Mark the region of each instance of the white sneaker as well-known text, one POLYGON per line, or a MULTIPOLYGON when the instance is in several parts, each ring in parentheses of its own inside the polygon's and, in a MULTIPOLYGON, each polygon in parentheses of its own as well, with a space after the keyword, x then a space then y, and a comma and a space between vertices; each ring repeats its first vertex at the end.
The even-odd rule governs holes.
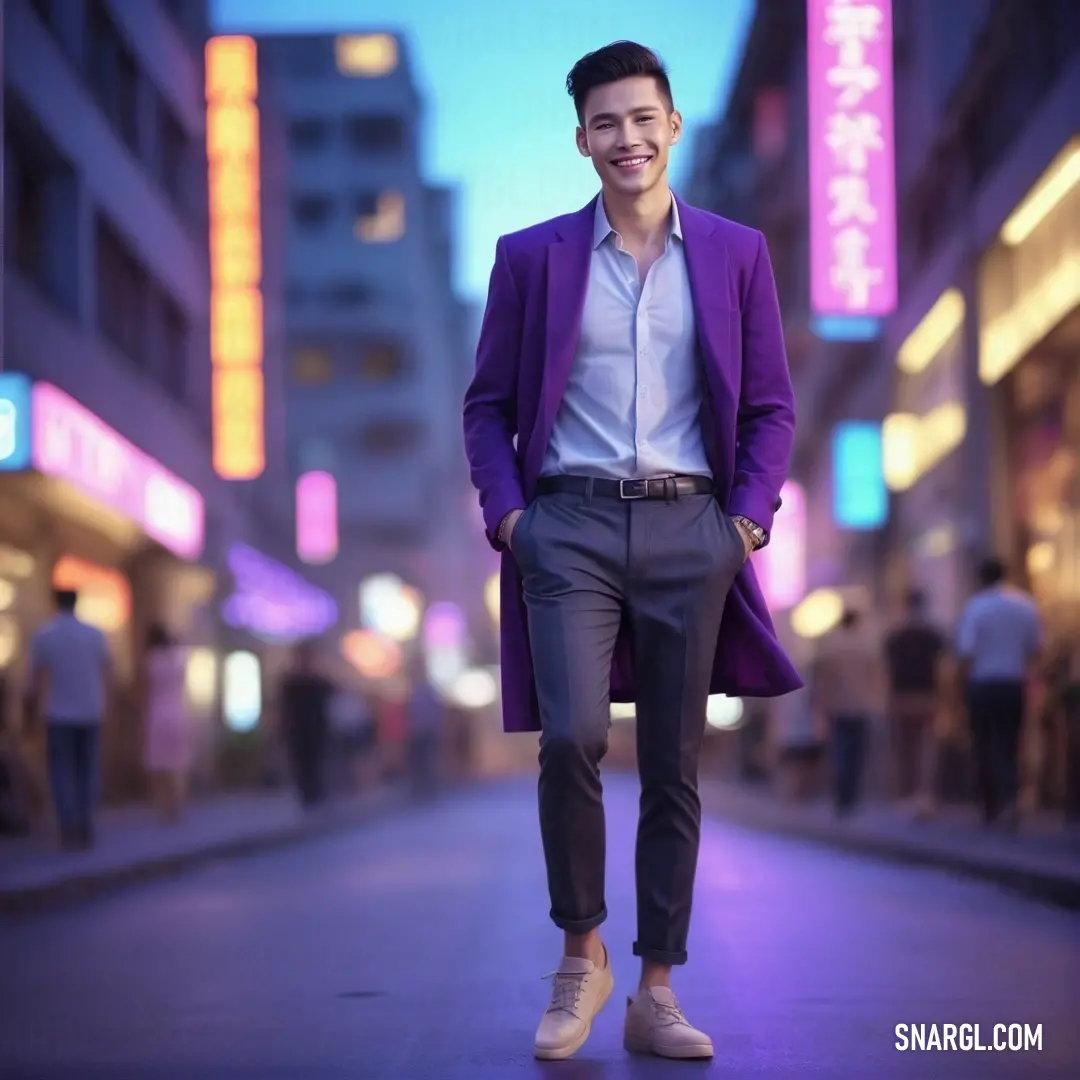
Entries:
POLYGON ((593 1020, 610 996, 614 986, 609 957, 605 948, 605 962, 602 969, 582 958, 564 957, 557 970, 544 978, 553 978, 553 989, 550 1003, 537 1030, 534 1045, 535 1058, 547 1060, 561 1060, 571 1057, 585 1042, 590 1034, 593 1020))
POLYGON ((712 1041, 707 1035, 691 1026, 684 1016, 672 991, 665 987, 654 987, 641 992, 636 999, 628 998, 624 1035, 624 1046, 628 1051, 676 1059, 697 1059, 712 1058, 714 1054, 712 1041))

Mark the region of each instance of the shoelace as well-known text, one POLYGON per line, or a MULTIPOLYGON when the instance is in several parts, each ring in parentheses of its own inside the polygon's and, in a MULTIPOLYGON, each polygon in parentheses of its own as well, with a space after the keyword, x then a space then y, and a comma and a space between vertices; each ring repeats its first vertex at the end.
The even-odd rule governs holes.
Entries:
POLYGON ((554 971, 543 976, 544 980, 553 980, 552 998, 547 1011, 564 1011, 574 1014, 581 994, 586 973, 554 971))
POLYGON ((665 1026, 671 1026, 679 1024, 689 1026, 687 1021, 682 1013, 677 1001, 672 1003, 653 1000, 653 1004, 657 1017, 665 1022, 665 1026))

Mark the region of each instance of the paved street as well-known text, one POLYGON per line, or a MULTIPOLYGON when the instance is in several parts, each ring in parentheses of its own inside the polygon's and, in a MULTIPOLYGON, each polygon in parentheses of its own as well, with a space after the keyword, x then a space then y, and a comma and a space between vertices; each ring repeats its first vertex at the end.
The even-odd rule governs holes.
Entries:
MULTIPOLYGON (((686 1074, 746 1078, 1062 1078, 1080 1076, 1080 923, 1076 916, 930 870, 876 862, 714 821, 706 823, 690 964, 676 985, 689 1017, 713 1033, 719 1057, 704 1065, 631 1059, 621 1050, 621 996, 614 997, 575 1062, 541 1065, 530 1058, 531 1039, 549 988, 539 978, 558 961, 558 939, 547 919, 532 780, 461 793, 290 848, 201 867, 185 875, 44 914, 0 920, 0 1076, 7 1078, 274 1080, 503 1080, 518 1076, 646 1080, 686 1074), (896 1052, 894 1026, 901 1023, 981 1023, 985 1043, 995 1022, 1042 1024, 1042 1053, 896 1052)), ((612 777, 609 786, 609 939, 619 991, 633 985, 632 832, 637 799, 631 781, 612 777)))

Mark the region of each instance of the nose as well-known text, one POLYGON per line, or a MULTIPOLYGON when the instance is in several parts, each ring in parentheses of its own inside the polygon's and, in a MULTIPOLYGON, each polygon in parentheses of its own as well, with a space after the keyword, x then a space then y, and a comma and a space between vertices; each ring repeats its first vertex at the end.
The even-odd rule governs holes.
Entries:
POLYGON ((640 145, 637 135, 638 134, 631 121, 620 126, 618 137, 619 149, 624 150, 630 150, 640 145))

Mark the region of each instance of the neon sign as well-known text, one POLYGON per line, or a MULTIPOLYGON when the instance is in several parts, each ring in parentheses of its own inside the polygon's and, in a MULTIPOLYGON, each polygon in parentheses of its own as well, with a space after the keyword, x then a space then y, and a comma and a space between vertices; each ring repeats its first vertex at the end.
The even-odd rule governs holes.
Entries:
POLYGON ((338 552, 337 486, 333 476, 324 471, 314 471, 303 474, 297 481, 295 509, 297 554, 301 561, 310 564, 323 564, 332 561, 338 552))
POLYGON ((787 610, 802 600, 806 586, 806 539, 807 525, 805 492, 799 484, 789 480, 782 488, 780 510, 776 513, 768 544, 753 555, 754 570, 770 611, 787 610))
POLYGON ((21 471, 29 467, 31 455, 30 420, 31 382, 23 373, 0 372, 0 471, 21 471))
POLYGON ((833 519, 838 526, 854 530, 873 530, 882 526, 888 518, 888 496, 883 465, 883 441, 881 425, 871 422, 851 421, 842 423, 834 429, 832 443, 833 455, 833 519))
POLYGON ((230 549, 227 559, 235 584, 235 590, 223 606, 222 617, 230 626, 246 629, 266 640, 288 642, 323 633, 337 621, 338 615, 336 603, 327 593, 311 585, 298 574, 282 564, 243 544, 237 544, 230 549))
POLYGON ((897 298, 891 0, 808 0, 808 44, 812 305, 817 315, 886 316, 895 309, 897 298))
POLYGON ((114 510, 136 521, 151 537, 182 558, 195 559, 202 553, 204 534, 204 502, 196 490, 135 447, 88 410, 50 383, 35 383, 32 392, 32 464, 39 472, 66 480, 114 510))
POLYGON ((209 195, 211 294, 210 324, 212 375, 213 448, 215 472, 227 480, 246 480, 260 476, 265 466, 262 269, 259 112, 256 104, 258 88, 257 49, 253 39, 245 36, 221 36, 210 39, 206 47, 207 146, 209 195))

